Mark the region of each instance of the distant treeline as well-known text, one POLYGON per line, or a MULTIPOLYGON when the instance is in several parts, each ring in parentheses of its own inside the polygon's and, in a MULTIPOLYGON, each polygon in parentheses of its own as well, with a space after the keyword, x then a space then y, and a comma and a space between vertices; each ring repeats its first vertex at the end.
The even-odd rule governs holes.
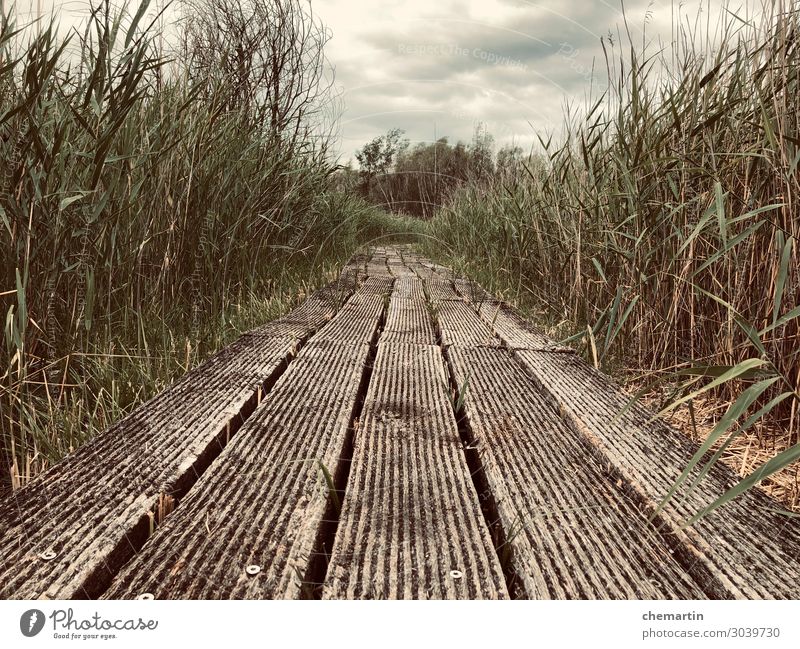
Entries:
POLYGON ((372 140, 356 152, 358 171, 349 166, 339 172, 339 182, 348 189, 353 189, 370 202, 393 212, 425 218, 431 218, 436 210, 446 205, 457 189, 466 185, 481 185, 498 176, 511 177, 521 169, 523 154, 521 147, 505 146, 495 156, 493 137, 479 124, 470 143, 458 142, 453 146, 445 136, 434 142, 420 142, 412 146, 401 129, 394 129, 372 140))

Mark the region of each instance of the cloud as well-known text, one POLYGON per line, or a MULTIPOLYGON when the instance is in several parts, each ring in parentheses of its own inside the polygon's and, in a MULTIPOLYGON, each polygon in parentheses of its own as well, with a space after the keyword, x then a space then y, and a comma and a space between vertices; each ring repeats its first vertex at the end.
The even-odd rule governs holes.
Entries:
MULTIPOLYGON (((346 160, 355 148, 392 127, 402 128, 413 141, 425 141, 446 134, 453 140, 469 140, 478 121, 487 124, 499 145, 515 142, 526 146, 536 141, 535 131, 556 131, 562 124, 565 102, 581 106, 590 88, 596 97, 606 81, 605 64, 599 38, 612 34, 615 42, 625 39, 620 0, 313 0, 313 12, 333 34, 326 51, 336 73, 336 85, 341 89, 345 107, 340 119, 341 153, 346 160)), ((670 39, 671 3, 655 0, 625 0, 627 23, 634 40, 670 39)), ((698 0, 685 0, 684 14, 691 15, 698 0)), ((80 10, 81 0, 69 3, 70 17, 80 10)), ((63 0, 43 0, 44 12, 63 0)))
MULTIPOLYGON (((561 125, 564 102, 582 97, 591 83, 596 87, 606 79, 600 71, 601 57, 600 39, 619 19, 617 5, 577 1, 538 3, 519 1, 459 2, 446 6, 412 0, 406 2, 368 5, 381 8, 381 16, 373 20, 365 3, 359 20, 343 25, 342 16, 333 7, 345 10, 340 2, 320 2, 315 5, 323 20, 328 20, 337 44, 329 53, 337 68, 337 80, 344 89, 345 112, 342 121, 343 151, 346 157, 353 147, 393 127, 403 128, 412 140, 431 140, 435 131, 455 139, 470 139, 476 123, 485 122, 499 143, 534 141, 534 129, 552 130, 561 125), (348 33, 337 36, 337 25, 348 33)), ((633 3, 632 12, 643 3, 633 3)), ((348 1, 348 7, 361 4, 348 1)))

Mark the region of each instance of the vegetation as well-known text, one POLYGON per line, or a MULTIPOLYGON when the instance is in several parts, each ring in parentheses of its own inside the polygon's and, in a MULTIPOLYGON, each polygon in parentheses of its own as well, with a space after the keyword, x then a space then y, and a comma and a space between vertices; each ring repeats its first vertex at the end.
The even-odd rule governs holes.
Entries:
POLYGON ((429 252, 452 251, 449 261, 541 314, 546 314, 553 331, 574 333, 594 363, 612 369, 620 363, 646 371, 651 382, 671 381, 673 390, 662 412, 691 405, 698 396, 714 393, 732 403, 692 463, 713 447, 712 463, 744 432, 764 421, 789 432, 788 441, 736 489, 713 506, 800 458, 800 270, 797 241, 800 234, 798 164, 800 160, 800 11, 795 4, 765 3, 760 18, 748 22, 729 10, 714 34, 676 24, 674 47, 664 50, 635 44, 629 32, 625 44, 604 43, 608 64, 609 89, 578 118, 566 123, 566 138, 540 137, 543 154, 527 157, 520 173, 495 175, 490 182, 465 184, 437 212, 429 231, 438 241, 429 252))
POLYGON ((3 480, 17 487, 246 329, 286 310, 367 240, 395 233, 417 232, 427 251, 526 306, 563 339, 579 343, 595 366, 639 368, 653 384, 669 385, 661 413, 693 406, 699 396, 713 394, 730 404, 691 463, 716 462, 739 437, 766 422, 789 433, 772 457, 713 507, 800 458, 800 269, 797 246, 800 145, 800 8, 767 1, 755 21, 728 10, 712 34, 678 21, 671 48, 635 43, 628 31, 619 43, 604 40, 608 72, 607 91, 565 124, 565 137, 540 136, 541 152, 527 156, 510 146, 493 155, 493 138, 479 127, 471 143, 410 144, 397 128, 365 145, 357 154, 359 170, 339 169, 331 162, 329 133, 337 105, 324 55, 328 33, 298 0, 179 0, 184 17, 167 43, 146 1, 135 12, 117 11, 101 0, 82 33, 63 39, 55 25, 15 26, 10 15, 0 17, 0 291, 4 344, 0 350, 0 425, 3 480))
MULTIPOLYGON (((433 216, 437 207, 449 201, 458 187, 479 185, 491 177, 496 168, 492 151, 493 138, 482 127, 478 127, 470 144, 459 142, 451 146, 445 136, 433 143, 419 142, 411 148, 401 129, 392 129, 386 134, 375 138, 355 154, 360 167, 358 172, 350 171, 349 186, 370 202, 396 213, 401 213, 427 219, 433 216)), ((513 156, 521 154, 517 148, 502 149, 498 157, 499 168, 513 156)))
POLYGON ((168 44, 157 28, 158 18, 144 2, 135 13, 114 10, 106 0, 95 8, 83 34, 61 37, 56 24, 15 25, 9 13, 0 23, 0 308, 3 318, 3 343, 0 349, 0 483, 20 485, 244 330, 281 313, 343 262, 361 242, 407 226, 353 197, 333 191, 325 120, 332 101, 323 50, 327 32, 294 0, 225 0, 204 11, 202 4, 186 3, 189 17, 168 44), (265 40, 264 24, 275 38, 265 40))

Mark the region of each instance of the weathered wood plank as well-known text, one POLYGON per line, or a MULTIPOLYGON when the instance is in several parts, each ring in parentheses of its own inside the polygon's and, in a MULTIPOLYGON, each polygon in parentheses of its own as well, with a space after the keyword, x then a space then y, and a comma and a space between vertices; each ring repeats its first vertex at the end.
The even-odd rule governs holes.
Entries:
POLYGON ((471 445, 476 450, 491 497, 511 553, 511 566, 518 579, 519 596, 540 599, 678 599, 705 598, 705 594, 686 574, 665 543, 613 475, 608 473, 589 445, 567 425, 507 350, 496 348, 474 348, 449 347, 446 353, 456 386, 460 386, 471 445))
POLYGON ((397 279, 394 283, 392 291, 392 298, 407 298, 422 301, 426 300, 423 281, 415 277, 404 277, 397 279))
POLYGON ((369 277, 391 277, 388 267, 385 263, 378 263, 371 260, 367 265, 366 272, 369 277))
POLYGON ((391 273, 394 277, 399 278, 415 278, 416 276, 414 272, 409 268, 401 261, 394 263, 390 261, 388 265, 391 273))
MULTIPOLYGON (((543 335, 507 304, 491 299, 472 304, 508 347, 517 350, 517 356, 531 376, 542 386, 547 397, 623 477, 646 506, 653 507, 661 500, 689 462, 697 447, 682 434, 659 422, 649 422, 653 415, 638 405, 620 419, 616 417, 629 400, 606 376, 590 367, 571 351, 543 335)), ((797 597, 800 590, 797 580, 787 578, 800 555, 800 526, 793 520, 770 512, 779 506, 761 492, 752 491, 717 514, 688 529, 682 523, 739 480, 732 471, 718 464, 706 479, 700 491, 681 504, 681 492, 662 517, 663 533, 673 540, 675 550, 682 562, 706 591, 716 597, 735 598, 797 597)))
POLYGON ((443 281, 450 281, 455 278, 455 275, 451 269, 426 259, 421 259, 419 263, 425 266, 434 276, 436 278, 443 281))
POLYGON ((158 598, 301 598, 329 495, 324 469, 334 476, 344 449, 369 355, 369 345, 311 341, 306 345, 256 411, 171 516, 113 582, 106 598, 131 598, 147 592, 158 598), (248 574, 247 566, 258 566, 257 574, 248 574))
POLYGON ((468 471, 446 385, 446 376, 439 346, 379 344, 376 362, 354 443, 354 453, 341 517, 323 592, 323 598, 503 598, 509 595, 468 471))
POLYGON ((390 276, 386 275, 384 276, 369 276, 359 287, 358 291, 360 295, 387 295, 391 292, 394 279, 390 276))
POLYGON ((434 271, 422 263, 417 261, 418 262, 410 262, 406 265, 414 272, 416 276, 423 280, 429 280, 433 279, 442 280, 434 271))
POLYGON ((429 345, 436 345, 436 335, 427 304, 424 300, 399 297, 395 297, 395 290, 390 302, 387 319, 381 338, 381 343, 403 343, 429 345))
POLYGON ((385 250, 375 249, 370 259, 367 263, 366 268, 367 275, 370 277, 392 277, 388 267, 388 258, 385 250))
POLYGON ((462 296, 457 293, 451 282, 438 279, 427 279, 425 282, 426 289, 430 302, 435 305, 444 301, 454 301, 463 302, 462 296))
MULTIPOLYGON (((800 598, 800 580, 796 579, 800 547, 800 521, 777 514, 778 504, 759 490, 751 490, 688 529, 683 527, 684 522, 739 480, 729 468, 717 463, 697 490, 685 499, 685 490, 680 490, 660 518, 665 534, 673 536, 675 553, 693 577, 711 596, 723 598, 800 598)), ((581 360, 577 355, 523 350, 515 352, 523 365, 574 429, 582 434, 620 474, 629 487, 651 508, 658 504, 686 467, 696 448, 684 435, 657 420, 651 422, 652 415, 639 405, 619 417, 628 399, 608 378, 581 360)))
POLYGON ((372 339, 385 310, 385 297, 376 295, 363 294, 359 291, 344 305, 333 320, 316 334, 315 340, 325 340, 344 343, 368 343, 372 339))
POLYGON ((453 283, 459 295, 478 312, 481 317, 502 340, 506 346, 516 349, 524 349, 558 351, 572 351, 567 348, 560 346, 527 321, 517 310, 506 302, 496 299, 475 282, 465 278, 457 278, 453 283))
POLYGON ((8 494, 0 504, 0 596, 7 598, 70 598, 93 597, 102 592, 111 577, 148 535, 151 520, 163 495, 180 495, 200 474, 283 369, 294 354, 299 343, 328 321, 338 302, 330 303, 330 288, 313 297, 285 318, 250 332, 143 405, 20 490, 8 494))
POLYGON ((433 306, 437 325, 441 338, 441 344, 445 346, 455 345, 468 346, 500 346, 500 341, 494 334, 491 329, 476 313, 471 307, 462 301, 443 301, 433 306))
POLYGON ((567 348, 558 346, 556 342, 543 334, 531 325, 512 307, 504 302, 493 300, 484 300, 474 306, 482 318, 504 342, 507 346, 516 349, 523 349, 557 351, 572 351, 567 348))
POLYGON ((777 503, 754 490, 688 530, 683 521, 737 480, 725 467, 715 467, 697 493, 668 507, 653 527, 646 517, 687 464, 696 446, 638 406, 618 417, 627 399, 611 381, 531 326, 512 307, 493 298, 475 284, 402 248, 383 247, 349 260, 337 282, 314 294, 286 317, 252 331, 20 491, 0 502, 0 597, 92 597, 133 597, 149 591, 158 597, 294 598, 307 595, 331 540, 335 541, 323 593, 326 598, 503 598, 510 595, 485 517, 495 513, 513 551, 509 571, 518 577, 515 594, 530 597, 606 598, 799 597, 800 522, 774 514, 777 503), (336 538, 328 480, 344 481, 355 427, 354 456, 336 538), (449 368, 462 397, 466 424, 460 435, 448 386, 449 368), (180 496, 179 507, 152 531, 150 526, 165 495, 180 496), (373 351, 387 303, 388 313, 368 391, 373 351), (484 497, 494 504, 483 511, 470 472, 471 461, 484 497), (428 308, 420 277, 427 281, 433 310, 428 308), (466 456, 461 437, 473 437, 466 456), (365 392, 364 412, 354 425, 365 392))
POLYGON ((468 302, 474 304, 478 304, 483 301, 494 299, 481 285, 467 278, 458 277, 453 280, 453 284, 457 292, 468 302))
POLYGON ((369 254, 358 253, 353 255, 343 269, 342 274, 343 275, 348 272, 353 272, 358 274, 357 279, 360 280, 366 275, 366 265, 370 258, 369 254))

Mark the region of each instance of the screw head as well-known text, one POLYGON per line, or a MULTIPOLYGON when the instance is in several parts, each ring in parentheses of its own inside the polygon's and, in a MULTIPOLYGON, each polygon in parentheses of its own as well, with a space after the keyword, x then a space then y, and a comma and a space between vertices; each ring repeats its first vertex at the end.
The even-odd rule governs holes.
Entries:
POLYGON ((56 555, 55 551, 51 550, 48 550, 44 551, 39 554, 39 558, 45 561, 49 561, 53 559, 56 555))
POLYGON ((137 596, 138 601, 139 600, 154 600, 155 598, 153 594, 148 592, 144 592, 137 596))
POLYGON ((260 565, 252 564, 247 566, 245 570, 248 575, 250 576, 254 576, 260 573, 261 569, 260 565))
POLYGON ((450 573, 451 578, 456 579, 460 579, 463 577, 463 573, 461 571, 457 570, 451 570, 450 573))

